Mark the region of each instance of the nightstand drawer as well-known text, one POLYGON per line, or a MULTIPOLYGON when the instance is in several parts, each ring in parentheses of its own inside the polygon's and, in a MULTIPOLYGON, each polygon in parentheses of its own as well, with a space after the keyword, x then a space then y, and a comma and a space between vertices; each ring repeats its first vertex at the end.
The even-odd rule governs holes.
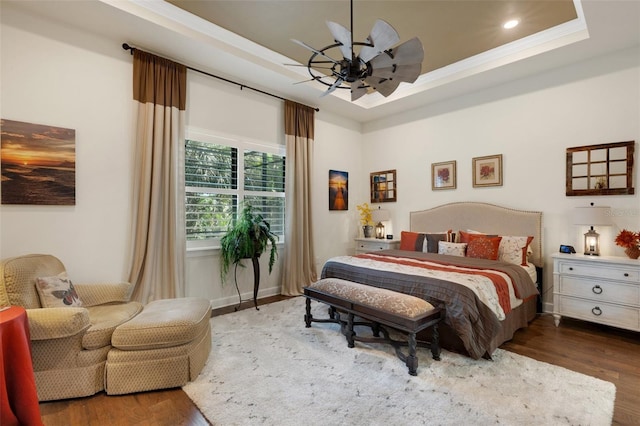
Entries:
POLYGON ((601 265, 586 265, 583 263, 564 262, 560 264, 560 274, 577 275, 586 277, 599 278, 636 283, 640 282, 640 272, 637 268, 621 267, 611 268, 601 265))
POLYGON ((374 241, 358 241, 356 245, 357 250, 366 251, 376 251, 385 250, 391 248, 396 248, 394 247, 390 247, 390 244, 386 244, 384 240, 380 241, 374 241))
POLYGON ((400 240, 378 239, 370 238, 372 239, 356 238, 355 241, 355 254, 361 254, 369 252, 385 250, 392 249, 399 249, 400 244, 400 240))
POLYGON ((574 296, 592 300, 619 303, 630 305, 640 306, 640 286, 629 284, 629 285, 598 280, 592 280, 583 278, 567 276, 562 276, 560 280, 560 292, 564 295, 574 296))
POLYGON ((562 315, 566 316, 625 328, 638 329, 640 322, 639 316, 640 310, 613 305, 561 296, 559 299, 559 309, 562 315))

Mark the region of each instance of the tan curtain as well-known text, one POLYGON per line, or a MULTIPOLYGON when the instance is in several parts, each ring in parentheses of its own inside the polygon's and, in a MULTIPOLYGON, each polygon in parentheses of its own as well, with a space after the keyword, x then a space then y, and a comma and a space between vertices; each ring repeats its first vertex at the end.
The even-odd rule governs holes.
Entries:
POLYGON ((285 193, 286 197, 285 252, 282 294, 291 296, 302 294, 302 287, 316 281, 317 275, 314 260, 311 197, 314 131, 314 112, 312 108, 289 101, 285 101, 286 172, 285 193))
POLYGON ((133 72, 133 96, 137 105, 133 199, 132 258, 129 280, 135 286, 133 298, 143 303, 158 299, 180 297, 184 296, 186 237, 184 227, 184 131, 186 96, 186 67, 168 60, 136 49, 134 53, 133 72))

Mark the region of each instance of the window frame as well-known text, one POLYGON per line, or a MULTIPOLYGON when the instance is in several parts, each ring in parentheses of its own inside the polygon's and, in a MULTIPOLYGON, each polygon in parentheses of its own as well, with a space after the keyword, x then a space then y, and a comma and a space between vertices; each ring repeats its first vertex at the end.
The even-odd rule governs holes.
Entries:
MULTIPOLYGON (((285 145, 272 142, 254 140, 239 136, 227 135, 190 126, 185 129, 185 138, 184 143, 186 147, 186 140, 195 140, 199 142, 228 146, 237 149, 237 189, 192 187, 188 187, 185 178, 185 193, 194 190, 201 192, 208 192, 218 194, 237 195, 238 203, 240 205, 246 196, 256 196, 263 197, 267 194, 272 197, 277 198, 285 198, 285 192, 279 193, 260 191, 250 191, 244 189, 245 182, 244 179, 244 155, 245 151, 258 151, 281 156, 285 158, 285 174, 286 172, 286 149, 285 145)), ((199 240, 186 240, 186 247, 187 251, 191 251, 213 249, 220 249, 220 238, 218 237, 199 240)), ((285 237, 283 228, 283 235, 279 235, 278 245, 283 244, 285 237)), ((183 209, 185 209, 185 222, 186 220, 186 213, 185 204, 183 201, 183 209)), ((182 165, 184 173, 185 162, 184 160, 182 165)))

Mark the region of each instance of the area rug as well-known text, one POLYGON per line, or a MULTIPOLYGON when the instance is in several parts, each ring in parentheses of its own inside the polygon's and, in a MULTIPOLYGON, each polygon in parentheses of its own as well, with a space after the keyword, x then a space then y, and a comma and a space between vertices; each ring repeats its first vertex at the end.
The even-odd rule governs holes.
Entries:
MULTIPOLYGON (((443 350, 441 362, 432 360, 428 349, 418 349, 418 376, 409 376, 403 362, 398 359, 389 345, 357 343, 355 348, 349 348, 337 325, 328 323, 313 323, 311 329, 304 326, 304 297, 299 297, 259 307, 212 318, 212 350, 206 365, 199 377, 182 388, 213 425, 431 425, 492 424, 515 425, 610 425, 612 419, 616 387, 611 383, 499 349, 493 355, 493 360, 476 360, 443 350)), ((327 306, 313 301, 313 316, 326 318, 327 306)))

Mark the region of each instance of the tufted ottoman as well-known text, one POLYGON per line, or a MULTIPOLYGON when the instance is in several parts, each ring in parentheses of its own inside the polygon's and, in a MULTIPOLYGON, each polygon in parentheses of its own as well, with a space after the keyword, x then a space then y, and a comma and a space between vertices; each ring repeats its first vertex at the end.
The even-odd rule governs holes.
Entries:
POLYGON ((144 307, 143 311, 131 320, 119 326, 114 330, 111 341, 113 347, 108 354, 105 370, 105 390, 107 394, 114 395, 182 386, 197 377, 207 360, 211 347, 211 336, 210 323, 211 309, 209 300, 197 298, 177 298, 152 301, 144 307))

